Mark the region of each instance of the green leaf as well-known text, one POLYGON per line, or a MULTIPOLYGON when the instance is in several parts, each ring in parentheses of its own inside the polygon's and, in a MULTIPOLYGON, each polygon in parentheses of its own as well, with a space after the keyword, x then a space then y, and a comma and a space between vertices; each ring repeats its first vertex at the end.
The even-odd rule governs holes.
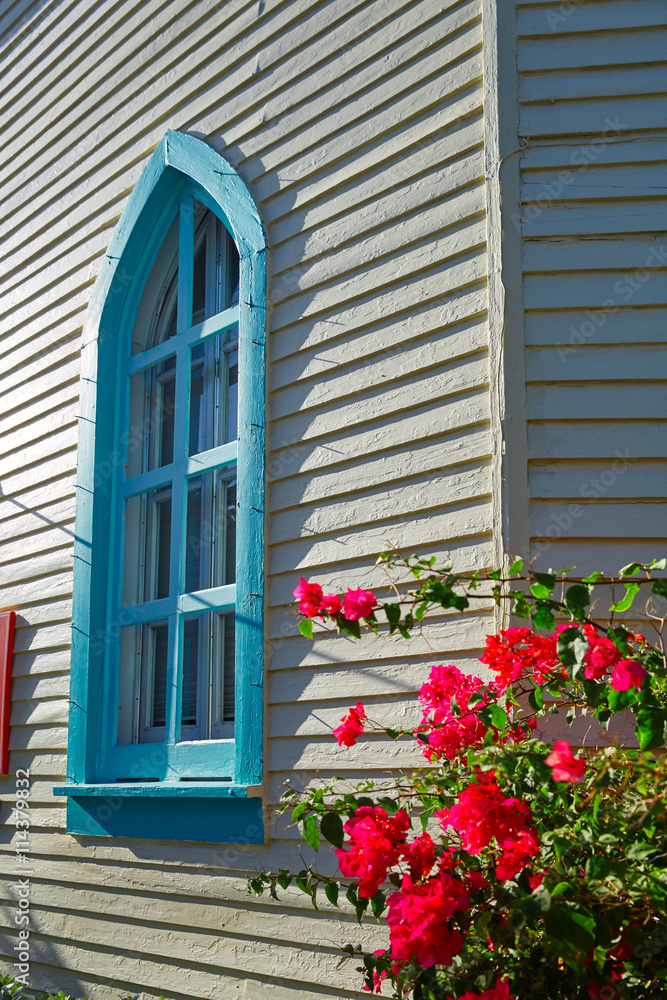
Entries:
POLYGON ((658 579, 653 582, 651 587, 652 593, 664 598, 667 598, 667 579, 658 579))
POLYGON ((283 890, 286 890, 290 885, 292 881, 292 875, 286 872, 279 872, 277 879, 278 883, 283 890))
POLYGON ((308 808, 308 804, 305 802, 300 802, 294 809, 292 813, 291 822, 293 824, 299 821, 303 816, 306 812, 308 808))
POLYGON ((519 574, 523 568, 524 562, 523 558, 517 558, 512 564, 509 570, 509 576, 519 574))
POLYGON ((557 652, 561 661, 572 677, 576 675, 577 669, 581 667, 588 649, 588 642, 582 630, 577 627, 571 627, 560 633, 557 643, 557 652))
POLYGON ((325 885, 325 895, 328 901, 334 906, 338 906, 339 886, 334 882, 327 882, 325 885))
POLYGON ((306 618, 300 622, 298 627, 301 634, 308 639, 311 640, 313 639, 313 622, 311 618, 306 618))
POLYGON ((585 584, 595 584, 599 578, 603 577, 604 575, 601 571, 595 571, 581 581, 585 584))
POLYGON ((355 906, 355 910, 358 923, 361 925, 364 915, 368 907, 369 903, 369 898, 358 898, 355 906))
POLYGON ((383 609, 389 622, 394 624, 398 623, 401 616, 401 608, 399 604, 395 603, 383 604, 383 609))
POLYGON ((351 621, 342 617, 338 623, 339 627, 342 632, 351 636, 354 638, 360 639, 361 635, 359 621, 351 621))
POLYGON ((536 687, 529 693, 529 704, 535 711, 539 711, 543 707, 544 701, 544 696, 542 688, 536 687))
POLYGON ((538 604, 532 614, 532 621, 536 628, 541 628, 549 630, 554 627, 554 616, 548 604, 538 604))
POLYGON ((622 711, 636 702, 639 696, 636 688, 633 687, 628 690, 622 691, 618 691, 612 688, 609 690, 608 701, 609 710, 613 713, 617 713, 622 711))
POLYGON ((429 606, 429 602, 424 601, 419 604, 415 610, 414 616, 416 620, 422 620, 429 606))
POLYGON ((344 841, 344 837, 343 824, 339 812, 328 811, 322 817, 320 823, 320 830, 323 837, 330 843, 337 848, 342 848, 344 841))
POLYGON ((494 580, 500 579, 502 575, 502 570, 498 568, 488 572, 488 578, 494 580))
POLYGON ((656 749, 662 747, 665 741, 665 730, 666 716, 665 709, 653 704, 644 705, 635 711, 636 727, 636 735, 642 751, 656 749))
POLYGON ((551 896, 547 888, 541 885, 529 896, 522 901, 521 908, 524 914, 528 919, 542 917, 548 912, 551 906, 551 896))
POLYGON ((588 587, 580 584, 575 584, 567 589, 565 594, 564 601, 568 609, 578 620, 582 620, 585 616, 585 609, 590 602, 590 592, 588 587))
POLYGON ((309 816, 304 820, 299 822, 299 826, 301 834, 308 845, 315 851, 319 851, 320 834, 318 828, 316 816, 309 816))
POLYGON ((547 599, 550 593, 549 589, 542 584, 537 582, 530 585, 530 590, 534 597, 538 599, 547 599))
POLYGON ((633 843, 625 850, 625 855, 627 859, 642 861, 650 857, 656 853, 656 847, 653 845, 649 845, 638 843, 633 843))
POLYGON ((596 923, 593 914, 585 907, 576 903, 562 900, 553 904, 545 916, 545 930, 551 944, 556 951, 573 970, 578 972, 581 966, 581 962, 590 948, 595 942, 596 923))
POLYGON ((508 716, 506 711, 497 704, 491 704, 489 708, 490 717, 492 725, 501 732, 506 729, 508 716))
POLYGON ((637 562, 633 562, 622 568, 619 573, 620 577, 627 576, 635 576, 643 568, 642 564, 637 562))
POLYGON ((574 888, 570 882, 564 881, 560 881, 551 892, 552 899, 557 898, 565 892, 569 891, 573 892, 574 888))
POLYGON ((384 910, 386 905, 386 898, 383 891, 379 890, 374 896, 370 898, 370 902, 373 915, 377 918, 379 918, 384 910))
POLYGON ((401 734, 399 730, 387 729, 385 731, 387 735, 390 739, 394 740, 398 739, 401 734))
POLYGON ((310 896, 311 894, 311 889, 308 883, 308 870, 302 870, 296 875, 295 880, 297 886, 301 891, 310 896))
POLYGON ((548 574, 542 573, 534 573, 534 577, 535 581, 547 589, 548 593, 552 593, 556 585, 556 575, 549 573, 548 574))
POLYGON ((626 595, 618 602, 612 605, 610 610, 618 612, 623 612, 629 609, 632 605, 634 598, 640 590, 640 585, 635 582, 629 582, 624 584, 626 595))

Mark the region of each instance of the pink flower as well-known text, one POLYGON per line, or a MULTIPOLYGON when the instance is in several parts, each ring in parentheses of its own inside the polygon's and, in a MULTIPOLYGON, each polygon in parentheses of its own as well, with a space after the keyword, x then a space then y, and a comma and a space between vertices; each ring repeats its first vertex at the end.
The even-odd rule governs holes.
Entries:
POLYGON ((488 887, 488 880, 479 872, 472 870, 465 873, 464 878, 465 889, 470 893, 488 887))
POLYGON ((528 882, 530 887, 532 891, 534 891, 541 886, 545 876, 546 872, 542 871, 534 875, 528 876, 528 882))
MULTIPOLYGON (((458 1000, 512 1000, 509 991, 509 987, 507 981, 503 981, 497 980, 495 986, 486 990, 479 994, 468 991, 459 997, 458 1000)), ((450 997, 449 1000, 455 1000, 450 997)))
POLYGON ((337 616, 342 610, 343 605, 340 597, 335 594, 324 595, 321 607, 321 611, 325 612, 332 617, 337 616))
POLYGON ((635 661, 631 659, 623 659, 615 665, 612 674, 611 686, 617 691, 626 691, 633 687, 641 688, 646 672, 645 668, 635 661))
POLYGON ((387 919, 390 929, 390 943, 391 955, 394 960, 415 960, 423 966, 442 965, 451 965, 454 956, 460 952, 464 942, 460 932, 452 928, 449 919, 458 911, 467 910, 470 904, 469 898, 462 883, 445 873, 440 873, 425 883, 415 884, 409 875, 404 876, 401 889, 391 894, 387 902, 389 911, 387 919))
POLYGON ((425 832, 411 843, 404 846, 401 850, 402 856, 409 865, 411 877, 415 879, 420 879, 429 875, 435 863, 435 845, 429 834, 425 832))
POLYGON ((564 740, 555 742, 553 751, 546 758, 546 764, 552 768, 552 776, 554 781, 558 781, 574 783, 581 783, 584 779, 585 763, 583 759, 574 757, 570 745, 564 740))
POLYGON ((321 586, 316 583, 308 583, 304 578, 300 578, 299 584, 293 592, 294 596, 299 600, 299 611, 307 617, 312 618, 316 616, 322 607, 323 599, 323 592, 321 586))
POLYGON ((360 589, 354 590, 348 589, 344 597, 343 604, 344 615, 347 620, 353 621, 369 617, 372 613, 378 602, 372 592, 360 589))
POLYGON ((610 639, 596 636, 592 641, 589 637, 589 649, 584 657, 585 668, 584 672, 586 679, 600 680, 604 675, 608 667, 612 666, 619 661, 621 654, 610 639))
POLYGON ((364 732, 364 721, 367 717, 362 703, 358 702, 355 707, 350 709, 349 713, 341 719, 341 725, 332 731, 332 735, 337 739, 339 746, 354 746, 357 738, 364 732))
POLYGON ((399 810, 395 817, 389 817, 386 811, 380 807, 360 806, 355 811, 354 815, 344 826, 344 830, 349 836, 348 844, 349 850, 342 848, 336 849, 340 870, 344 876, 359 879, 359 897, 369 898, 375 895, 386 878, 388 869, 398 862, 400 854, 400 845, 406 841, 409 827, 409 819, 404 809, 399 810))
POLYGON ((520 871, 530 863, 532 859, 539 851, 539 843, 537 833, 533 828, 525 828, 504 840, 502 853, 495 867, 496 876, 501 880, 512 879, 520 871))

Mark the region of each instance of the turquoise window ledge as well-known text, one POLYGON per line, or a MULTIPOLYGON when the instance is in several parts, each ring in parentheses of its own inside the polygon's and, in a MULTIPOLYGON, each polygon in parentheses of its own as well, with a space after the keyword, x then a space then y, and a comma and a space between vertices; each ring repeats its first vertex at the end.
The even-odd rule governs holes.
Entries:
POLYGON ((186 841, 217 844, 264 844, 263 809, 258 787, 214 782, 184 782, 120 783, 55 785, 54 795, 67 797, 67 832, 77 836, 112 837, 160 841, 186 841))

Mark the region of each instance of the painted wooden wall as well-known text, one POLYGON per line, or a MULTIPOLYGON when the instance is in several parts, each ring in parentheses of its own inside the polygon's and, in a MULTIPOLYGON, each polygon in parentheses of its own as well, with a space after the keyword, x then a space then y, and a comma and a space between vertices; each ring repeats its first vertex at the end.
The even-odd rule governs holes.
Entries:
POLYGON ((541 564, 617 570, 632 559, 666 555, 667 409, 667 170, 667 5, 661 0, 604 2, 518 3, 516 13, 521 182, 522 205, 506 223, 520 226, 523 234, 523 323, 525 339, 526 435, 529 541, 532 554, 542 551, 541 564))
MULTIPOLYGON (((101 998, 117 996, 121 982, 130 992, 171 998, 272 996, 276 1000, 355 996, 359 978, 351 964, 336 972, 339 942, 362 939, 348 915, 316 914, 295 894, 286 909, 245 895, 246 870, 298 863, 296 834, 277 823, 266 849, 71 838, 64 833, 65 805, 50 794, 65 773, 80 334, 91 287, 115 224, 147 158, 168 127, 203 137, 238 169, 257 201, 271 248, 270 328, 266 801, 275 804, 288 777, 297 782, 342 771, 351 778, 415 759, 400 746, 387 749, 370 738, 352 751, 338 751, 328 732, 357 697, 386 721, 414 718, 416 695, 430 661, 470 663, 492 621, 488 613, 445 616, 409 647, 383 640, 354 645, 337 637, 308 644, 287 615, 298 574, 332 586, 379 583, 368 567, 389 543, 424 553, 451 553, 464 568, 492 561, 491 445, 488 390, 482 28, 480 0, 59 0, 18 0, 0 12, 1 235, 0 292, 0 607, 18 608, 10 767, 32 769, 32 984, 101 998)), ((13 961, 16 876, 11 779, 2 779, 0 954, 13 961)), ((371 929, 366 940, 378 947, 382 933, 371 929)))

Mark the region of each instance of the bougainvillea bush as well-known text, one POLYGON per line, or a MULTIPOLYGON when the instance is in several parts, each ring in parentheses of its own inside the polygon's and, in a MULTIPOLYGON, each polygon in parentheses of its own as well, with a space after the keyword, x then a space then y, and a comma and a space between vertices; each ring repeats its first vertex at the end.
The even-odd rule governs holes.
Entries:
MULTIPOLYGON (((339 780, 300 792, 290 788, 284 801, 307 842, 318 851, 322 838, 336 849, 340 878, 320 873, 314 864, 295 875, 296 885, 316 903, 320 889, 335 906, 344 893, 361 922, 365 917, 386 918, 387 947, 370 955, 346 945, 349 957, 360 956, 365 991, 418 1000, 578 1000, 582 998, 667 998, 667 757, 663 754, 667 719, 667 675, 659 604, 667 595, 663 563, 631 564, 614 579, 595 573, 581 580, 567 573, 536 573, 517 559, 507 573, 460 574, 431 560, 382 556, 394 582, 391 601, 380 603, 374 593, 361 589, 325 595, 319 585, 302 579, 296 590, 303 634, 312 636, 314 623, 360 638, 362 628, 410 637, 431 609, 467 610, 474 600, 503 602, 527 627, 510 627, 486 638, 484 677, 465 675, 452 665, 434 665, 420 695, 423 717, 413 730, 392 730, 369 718, 362 701, 353 706, 332 734, 340 746, 351 747, 366 731, 383 732, 388 740, 418 740, 425 767, 378 783, 365 781, 352 792, 338 791, 339 780), (615 713, 633 712, 638 749, 624 749, 602 739, 602 748, 581 750, 563 738, 550 745, 538 737, 546 715, 559 712, 564 724, 586 712, 604 732, 615 713), (647 618, 657 626, 654 644, 622 623, 634 602, 643 597, 647 618), (589 609, 611 589, 613 604, 603 621, 589 609), (400 573, 407 573, 411 584, 401 586, 400 573)), ((294 876, 281 872, 259 872, 249 883, 255 893, 288 888, 294 876)))

